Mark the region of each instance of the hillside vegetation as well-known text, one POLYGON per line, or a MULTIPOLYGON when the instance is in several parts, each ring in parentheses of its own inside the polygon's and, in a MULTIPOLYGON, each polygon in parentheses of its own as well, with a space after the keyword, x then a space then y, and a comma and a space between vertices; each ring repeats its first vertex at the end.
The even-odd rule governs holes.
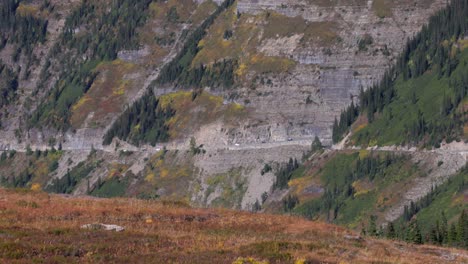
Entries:
POLYGON ((14 44, 16 50, 12 60, 17 61, 21 55, 26 55, 28 59, 28 65, 32 58, 32 53, 34 45, 38 43, 44 43, 47 35, 48 20, 45 17, 52 11, 53 7, 48 0, 42 1, 42 4, 38 7, 29 8, 24 5, 22 0, 5 0, 0 6, 0 49, 4 48, 7 42, 14 44))
POLYGON ((60 263, 106 262, 118 263, 139 262, 168 263, 172 262, 183 263, 316 263, 321 262, 340 263, 425 263, 464 262, 468 261, 468 256, 465 251, 427 246, 418 246, 386 240, 379 240, 365 237, 361 238, 343 228, 293 217, 222 210, 192 209, 182 203, 162 202, 154 202, 130 199, 67 198, 35 191, 0 189, 0 237, 0 262, 29 263, 33 262, 60 263), (108 231, 97 229, 82 229, 80 226, 93 223, 115 224, 126 228, 121 232, 108 231))
POLYGON ((353 135, 351 139, 351 144, 368 146, 381 145, 415 145, 427 147, 438 147, 442 141, 465 140, 466 108, 466 98, 468 90, 468 50, 466 50, 466 37, 468 33, 468 0, 453 0, 451 4, 432 17, 427 25, 412 39, 408 42, 405 49, 399 58, 395 66, 388 70, 380 83, 365 91, 361 91, 359 103, 359 111, 351 107, 344 111, 339 122, 335 122, 333 136, 334 142, 338 142, 349 129, 347 129, 356 119, 358 114, 362 113, 360 117, 352 128, 353 135))
POLYGON ((376 80, 401 48, 403 39, 419 29, 428 16, 445 5, 441 0, 407 1, 374 0, 289 2, 270 9, 270 2, 227 0, 223 2, 182 0, 85 0, 79 1, 7 0, 0 3, 0 130, 0 186, 11 190, 0 189, 0 262, 90 263, 103 262, 217 263, 376 263, 436 263, 448 261, 466 262, 468 241, 467 169, 460 170, 466 162, 465 153, 453 150, 428 151, 420 149, 437 147, 444 142, 468 140, 468 0, 456 0, 432 17, 427 25, 409 41, 393 67, 383 75, 382 81, 366 90, 342 112, 333 125, 333 141, 338 144, 346 135, 347 143, 326 150, 319 139, 329 144, 330 126, 335 114, 355 97, 358 86, 376 80), (124 233, 80 229, 81 225, 101 222, 126 227, 124 233), (196 205, 288 214, 295 217, 188 208, 196 205), (371 148, 378 145, 400 145, 411 148, 371 148), (306 153, 314 136, 311 152, 306 153), (68 195, 87 195, 77 199, 68 195))
POLYGON ((138 47, 137 34, 137 29, 143 25, 145 21, 150 0, 132 1, 121 0, 117 1, 103 1, 98 2, 84 1, 67 17, 63 31, 60 36, 60 41, 55 44, 49 55, 45 66, 42 70, 35 94, 39 93, 46 89, 48 84, 54 76, 50 72, 58 72, 61 80, 55 83, 40 106, 34 112, 29 119, 29 126, 50 126, 59 130, 66 130, 70 127, 71 107, 90 89, 98 74, 95 70, 100 62, 115 60, 119 51, 123 49, 133 49, 138 47), (112 12, 107 12, 107 4, 109 4, 112 12))
POLYGON ((460 173, 452 177, 445 183, 435 188, 420 201, 411 204, 405 208, 404 214, 397 220, 389 224, 385 230, 370 230, 375 235, 390 238, 397 238, 411 242, 420 243, 429 243, 439 245, 457 246, 463 248, 468 248, 468 214, 467 200, 466 196, 468 192, 468 168, 465 167, 460 173))
POLYGON ((291 213, 302 215, 311 219, 320 219, 358 229, 363 225, 367 225, 368 220, 371 215, 379 216, 380 221, 383 215, 382 213, 398 200, 398 193, 402 192, 413 179, 423 176, 420 168, 404 155, 399 155, 388 152, 349 151, 347 152, 333 152, 317 156, 292 170, 290 178, 285 186, 291 188, 290 196, 284 200, 283 210, 291 213), (288 202, 295 199, 295 203, 288 202))
MULTIPOLYGON (((270 201, 261 206, 257 210, 280 212, 303 216, 309 219, 320 220, 342 225, 368 235, 398 239, 410 242, 462 247, 466 249, 468 241, 468 204, 466 199, 468 176, 467 166, 444 183, 436 187, 435 182, 430 192, 419 200, 405 206, 402 216, 389 224, 386 218, 388 212, 398 204, 409 189, 430 174, 433 169, 429 169, 424 165, 414 161, 410 154, 366 150, 350 151, 328 151, 316 153, 302 164, 292 160, 275 171, 277 178, 275 187, 287 191, 280 202, 270 201)), ((439 161, 437 166, 441 166, 443 162, 439 161)))

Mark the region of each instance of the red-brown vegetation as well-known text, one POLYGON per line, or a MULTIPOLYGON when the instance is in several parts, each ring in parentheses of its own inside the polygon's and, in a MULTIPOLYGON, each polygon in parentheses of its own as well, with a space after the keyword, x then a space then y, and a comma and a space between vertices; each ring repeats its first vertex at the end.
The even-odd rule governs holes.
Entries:
POLYGON ((67 197, 23 190, 0 190, 0 262, 5 263, 200 263, 292 263, 440 263, 448 262, 460 263, 468 261, 467 251, 429 246, 417 246, 400 242, 362 238, 343 228, 319 222, 313 222, 294 217, 213 209, 192 209, 183 203, 148 201, 132 199, 99 199, 88 197, 67 197), (80 229, 81 225, 91 223, 117 224, 124 227, 126 231, 120 232, 80 229))

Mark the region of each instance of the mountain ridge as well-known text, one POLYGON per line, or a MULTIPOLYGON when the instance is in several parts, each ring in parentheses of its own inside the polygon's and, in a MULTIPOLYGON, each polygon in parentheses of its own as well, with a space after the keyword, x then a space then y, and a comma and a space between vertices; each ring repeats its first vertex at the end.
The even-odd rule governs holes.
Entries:
MULTIPOLYGON (((41 188, 48 191, 78 195, 115 196, 182 200, 197 206, 219 206, 239 209, 284 212, 282 203, 289 204, 288 214, 296 201, 287 188, 277 188, 278 177, 301 177, 301 165, 333 161, 330 157, 352 155, 360 157, 345 164, 352 170, 355 162, 372 152, 379 157, 388 152, 407 155, 408 160, 395 162, 411 171, 413 166, 420 170, 408 176, 407 189, 398 190, 401 200, 394 198, 381 203, 396 208, 383 218, 388 222, 403 214, 404 206, 416 201, 463 167, 468 149, 465 143, 443 144, 440 150, 422 150, 409 144, 396 147, 384 146, 369 136, 366 145, 354 137, 373 126, 363 111, 355 123, 348 120, 342 132, 347 132, 350 125, 349 143, 331 146, 333 121, 342 109, 359 97, 361 87, 370 87, 383 77, 385 70, 398 61, 396 55, 405 50, 406 38, 415 35, 432 14, 445 7, 445 1, 344 1, 304 3, 295 1, 235 1, 216 4, 210 1, 200 3, 187 0, 155 1, 140 1, 134 6, 128 1, 107 2, 74 1, 71 9, 60 2, 21 1, 11 13, 17 18, 55 15, 48 23, 46 38, 28 54, 29 45, 8 37, 0 53, 7 66, 21 76, 2 111, 0 176, 5 185, 12 187, 41 188), (313 153, 315 138, 331 148, 320 154, 313 153), (288 171, 289 160, 294 160, 298 170, 288 171), (103 145, 103 137, 110 127, 115 127, 106 139, 107 145, 103 145), (117 22, 131 21, 129 28, 117 22), (28 66, 32 72, 28 79, 25 70, 28 66), (44 45, 51 51, 43 52, 44 45), (34 103, 42 107, 35 110, 34 103)), ((348 183, 360 193, 381 188, 385 182, 366 181, 361 177, 348 183)), ((321 174, 313 172, 305 177, 313 182, 303 182, 314 193, 330 188, 317 181, 321 174)), ((385 178, 387 172, 396 170, 395 166, 382 168, 380 177, 385 178)), ((448 44, 464 47, 462 40, 448 44)), ((376 111, 375 122, 384 116, 376 111)), ((299 195, 299 207, 306 201, 299 195)), ((459 73, 465 70, 460 63, 459 73)), ((415 100, 423 98, 418 93, 415 100)))

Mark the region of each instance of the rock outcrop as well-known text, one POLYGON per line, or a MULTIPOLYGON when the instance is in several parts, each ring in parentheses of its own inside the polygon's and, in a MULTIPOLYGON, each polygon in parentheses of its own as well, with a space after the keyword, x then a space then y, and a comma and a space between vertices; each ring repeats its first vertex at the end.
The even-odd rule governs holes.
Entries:
MULTIPOLYGON (((102 138, 106 130, 123 110, 125 104, 130 104, 142 96, 158 75, 161 67, 175 57, 184 40, 182 32, 193 29, 193 25, 178 23, 172 25, 176 39, 172 46, 162 48, 154 46, 154 34, 166 30, 158 20, 150 21, 142 34, 152 32, 138 51, 119 51, 119 60, 138 68, 137 73, 128 73, 121 76, 121 82, 131 82, 118 107, 108 112, 100 126, 95 126, 96 117, 93 111, 86 113, 84 121, 75 128, 62 133, 46 127, 26 130, 26 99, 31 95, 45 60, 41 57, 39 64, 35 66, 30 80, 20 82, 19 103, 8 107, 9 118, 5 118, 0 133, 0 151, 13 149, 24 152, 29 144, 32 149, 45 149, 51 146, 48 141, 52 138, 61 143, 65 153, 54 177, 62 178, 70 168, 87 158, 88 152, 98 150, 106 164, 123 163, 128 167, 122 174, 130 171, 139 177, 146 177, 142 173, 149 158, 159 152, 164 145, 168 150, 187 152, 189 138, 194 136, 199 144, 203 144, 208 153, 193 158, 193 172, 187 197, 195 204, 207 206, 223 202, 224 193, 232 193, 228 206, 248 209, 257 201, 261 201, 263 193, 270 192, 275 179, 272 172, 261 174, 262 167, 267 163, 276 164, 287 161, 291 156, 298 159, 309 149, 313 138, 318 135, 324 144, 331 144, 331 126, 335 118, 358 94, 360 90, 378 82, 383 73, 395 60, 404 47, 406 40, 418 32, 429 17, 446 4, 445 0, 378 1, 366 0, 305 1, 297 0, 280 1, 268 0, 238 0, 237 11, 240 15, 279 14, 291 18, 299 17, 315 28, 307 40, 303 42, 304 32, 298 32, 285 36, 272 36, 263 40, 255 50, 267 57, 277 57, 293 61, 294 67, 280 73, 263 73, 262 80, 249 85, 243 84, 234 91, 212 89, 214 94, 224 97, 225 104, 233 101, 244 105, 249 113, 235 124, 227 124, 220 120, 207 124, 200 125, 200 129, 173 142, 156 146, 132 146, 120 141, 120 145, 102 146, 102 138), (123 150, 136 151, 130 158, 121 158, 118 153, 123 150)), ((37 56, 49 53, 64 25, 64 18, 51 20, 49 28, 50 37, 45 44, 33 52, 37 56)), ((104 165, 91 173, 89 183, 93 185, 110 171, 104 165)), ((8 45, 0 53, 0 57, 8 64, 15 65, 11 60, 12 47, 8 45)), ((31 110, 40 104, 48 91, 41 91, 30 104, 31 110)), ((80 182, 73 194, 83 194, 87 192, 87 183, 80 182)), ((156 90, 157 96, 172 92, 179 88, 164 87, 156 90)), ((60 16, 67 16, 66 6, 60 5, 60 16)), ((253 21, 251 26, 259 27, 263 26, 253 21)), ((100 109, 105 104, 97 104, 100 109)))
MULTIPOLYGON (((426 1, 393 1, 382 7, 377 6, 379 1, 306 1, 240 0, 237 5, 237 9, 240 14, 259 14, 267 12, 274 12, 290 17, 301 17, 306 21, 313 23, 334 23, 333 30, 336 34, 336 39, 332 42, 324 44, 315 42, 299 44, 297 36, 267 40, 257 49, 268 55, 281 56, 295 60, 299 64, 290 72, 279 75, 271 75, 269 84, 257 85, 254 91, 249 88, 242 89, 241 97, 250 100, 248 106, 253 108, 259 119, 264 120, 266 124, 250 131, 241 131, 242 139, 235 140, 255 141, 261 127, 268 136, 273 126, 276 130, 284 131, 283 139, 289 137, 297 138, 318 136, 328 145, 331 140, 331 126, 334 119, 354 98, 355 103, 361 87, 364 89, 379 81, 385 70, 393 63, 406 44, 406 40, 414 35, 427 21, 430 15, 445 6, 446 2, 442 0, 426 1)), ((267 140, 278 140, 273 135, 267 140)))

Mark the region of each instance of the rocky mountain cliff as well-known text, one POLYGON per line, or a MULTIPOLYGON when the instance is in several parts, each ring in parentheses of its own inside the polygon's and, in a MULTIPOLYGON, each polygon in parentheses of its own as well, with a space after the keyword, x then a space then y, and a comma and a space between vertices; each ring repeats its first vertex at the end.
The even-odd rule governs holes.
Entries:
MULTIPOLYGON (((217 48, 221 50, 218 54, 211 54, 202 48, 194 62, 210 63, 222 59, 241 59, 241 66, 247 64, 247 60, 265 60, 257 65, 248 66, 235 88, 230 91, 212 91, 226 100, 236 102, 248 108, 250 117, 242 120, 240 127, 228 130, 227 124, 223 124, 230 133, 216 133, 217 144, 249 143, 265 141, 284 141, 289 137, 297 139, 319 137, 325 144, 331 141, 331 125, 335 116, 357 96, 361 87, 365 88, 379 80, 384 72, 403 48, 408 38, 414 35, 434 12, 445 5, 445 1, 398 1, 390 3, 386 1, 307 2, 239 1, 221 15, 216 22, 225 22, 230 12, 236 12, 240 18, 225 24, 234 32, 232 39, 219 42, 217 32, 211 32, 209 27, 206 40, 215 42, 206 48, 217 48), (247 50, 227 53, 222 45, 235 45, 243 40, 247 50), (256 33, 244 40, 250 33, 256 33), (281 63, 290 65, 284 68, 281 63)), ((115 50, 117 56, 112 56, 121 61, 99 66, 94 86, 85 94, 81 103, 94 96, 93 101, 86 104, 89 110, 79 108, 79 101, 72 108, 75 112, 68 121, 72 126, 58 131, 51 123, 31 125, 25 112, 34 112, 36 105, 50 99, 43 98, 59 78, 60 68, 52 69, 57 58, 56 47, 65 26, 65 21, 73 6, 52 2, 53 10, 49 13, 43 12, 39 3, 31 2, 20 3, 20 8, 47 19, 48 25, 45 41, 32 46, 32 55, 19 56, 17 63, 12 60, 15 51, 21 50, 15 42, 7 41, 1 52, 2 62, 19 71, 17 102, 8 106, 8 115, 3 115, 3 135, 34 144, 47 144, 47 140, 52 137, 73 149, 93 145, 98 148, 105 128, 123 109, 117 105, 129 104, 138 98, 157 74, 157 68, 172 58, 177 51, 177 33, 171 37, 172 45, 159 45, 142 34, 138 38, 140 50, 115 50), (116 86, 108 78, 119 73, 128 87, 124 86, 124 96, 102 99, 106 94, 103 85, 116 86), (53 76, 44 81, 44 70, 53 76), (154 58, 150 57, 156 53, 162 54, 154 58), (102 107, 108 107, 104 113, 102 107), (110 110, 107 104, 113 105, 110 110)), ((191 16, 199 15, 199 21, 204 18, 199 14, 187 14, 185 21, 165 22, 163 27, 153 24, 165 19, 165 14, 152 14, 154 18, 141 27, 141 33, 160 32, 169 25, 174 33, 190 28, 191 16)), ((78 56, 87 59, 89 51, 77 51, 87 53, 78 56)), ((166 93, 174 89, 165 89, 156 94, 166 93)), ((15 144, 14 140, 6 139, 5 143, 15 144)), ((213 141, 203 139, 199 141, 206 144, 213 141)), ((190 138, 189 132, 181 138, 190 138)), ((159 10, 155 3, 154 10, 159 10)))
MULTIPOLYGON (((3 24, 1 28, 0 73, 15 77, 1 88, 6 100, 0 102, 1 114, 0 146, 3 151, 0 166, 2 184, 12 187, 38 187, 52 192, 104 196, 130 196, 144 198, 182 199, 198 206, 219 206, 252 210, 265 202, 274 208, 287 197, 289 191, 275 187, 278 172, 287 160, 305 161, 316 136, 327 146, 332 145, 332 124, 342 110, 352 102, 358 102, 359 91, 378 82, 404 49, 408 38, 413 37, 435 12, 447 6, 444 0, 389 1, 385 0, 321 1, 230 1, 222 2, 181 0, 159 1, 11 1, 1 4, 3 24), (40 32, 37 38, 26 38, 30 32, 40 32), (152 113, 152 120, 146 120, 148 111, 152 113), (109 144, 104 144, 104 137, 110 137, 109 144)), ((453 169, 453 174, 464 165, 466 148, 464 144, 453 159, 444 159, 442 168, 436 153, 424 168, 431 179, 441 179, 441 168, 453 169)), ((395 208, 386 220, 394 220, 401 212, 405 203, 421 198, 433 182, 428 179, 421 193, 392 201, 395 208)), ((416 179, 408 192, 417 192, 420 188, 416 179)), ((415 153, 412 159, 417 163, 422 154, 415 153)))
POLYGON ((403 49, 407 39, 414 35, 434 12, 445 5, 446 1, 381 1, 289 1, 285 2, 271 1, 239 1, 238 8, 239 13, 254 14, 269 13, 282 15, 289 18, 301 19, 314 31, 308 42, 304 38, 303 33, 290 30, 265 39, 261 43, 259 50, 270 56, 279 56, 289 58, 298 64, 286 74, 280 75, 272 74, 267 77, 272 79, 272 84, 257 85, 254 91, 244 89, 244 96, 249 99, 258 114, 271 121, 268 125, 280 123, 271 134, 283 139, 290 137, 311 137, 318 135, 322 141, 328 144, 331 140, 331 124, 340 111, 356 98, 361 88, 366 88, 379 81, 386 69, 394 62, 396 57, 403 49))

